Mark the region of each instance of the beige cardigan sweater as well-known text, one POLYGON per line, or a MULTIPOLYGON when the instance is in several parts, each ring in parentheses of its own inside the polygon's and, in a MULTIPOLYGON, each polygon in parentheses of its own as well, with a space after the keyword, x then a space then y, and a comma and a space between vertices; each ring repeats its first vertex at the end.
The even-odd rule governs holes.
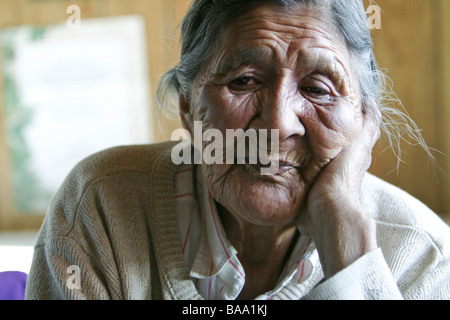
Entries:
MULTIPOLYGON (((35 253, 27 284, 26 299, 202 299, 191 280, 182 255, 175 211, 173 183, 176 166, 172 162, 170 156, 173 143, 163 143, 155 145, 120 147, 104 151, 87 158, 74 168, 54 198, 41 228, 35 248, 35 253)), ((333 277, 325 280, 319 265, 307 282, 299 285, 289 285, 281 290, 274 298, 279 299, 450 299, 450 231, 446 224, 420 202, 398 189, 368 174, 363 184, 361 199, 365 212, 376 219, 379 249, 367 254, 333 277)))

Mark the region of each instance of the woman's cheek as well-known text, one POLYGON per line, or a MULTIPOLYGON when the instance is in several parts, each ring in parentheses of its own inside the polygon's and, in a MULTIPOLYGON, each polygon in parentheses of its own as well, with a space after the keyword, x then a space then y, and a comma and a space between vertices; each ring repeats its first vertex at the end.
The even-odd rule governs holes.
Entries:
POLYGON ((340 109, 340 111, 336 115, 336 123, 339 123, 342 130, 342 133, 347 140, 347 144, 351 144, 357 137, 362 128, 363 120, 362 108, 359 106, 355 106, 352 104, 340 109))
POLYGON ((323 152, 325 157, 332 159, 340 153, 344 149, 349 146, 358 135, 362 126, 362 114, 357 108, 350 104, 345 104, 319 109, 317 109, 318 116, 314 125, 310 126, 311 129, 309 137, 313 146, 313 152, 323 152))
POLYGON ((206 129, 218 129, 224 132, 226 129, 241 128, 245 127, 244 123, 245 119, 243 112, 245 109, 245 105, 247 102, 245 98, 238 98, 229 93, 224 86, 220 86, 206 90, 202 90, 202 92, 199 96, 197 105, 195 107, 195 112, 194 117, 196 121, 202 121, 206 131, 206 129))

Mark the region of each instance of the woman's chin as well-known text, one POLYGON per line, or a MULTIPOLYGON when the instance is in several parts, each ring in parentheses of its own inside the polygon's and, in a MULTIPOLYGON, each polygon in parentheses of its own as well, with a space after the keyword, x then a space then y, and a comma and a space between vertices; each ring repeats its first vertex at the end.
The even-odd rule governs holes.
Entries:
POLYGON ((272 176, 260 175, 258 171, 245 165, 241 165, 231 169, 225 183, 229 186, 222 189, 222 194, 213 194, 218 202, 229 211, 243 219, 253 224, 263 226, 268 226, 285 225, 293 222, 300 212, 306 197, 307 191, 305 185, 301 181, 300 176, 294 170, 290 170, 279 175, 272 176))
POLYGON ((245 216, 248 221, 254 224, 264 226, 269 226, 284 225, 293 222, 300 212, 303 201, 300 199, 295 199, 289 200, 289 198, 282 197, 280 198, 266 192, 259 195, 254 193, 244 200, 240 208, 241 212, 240 214, 245 216))

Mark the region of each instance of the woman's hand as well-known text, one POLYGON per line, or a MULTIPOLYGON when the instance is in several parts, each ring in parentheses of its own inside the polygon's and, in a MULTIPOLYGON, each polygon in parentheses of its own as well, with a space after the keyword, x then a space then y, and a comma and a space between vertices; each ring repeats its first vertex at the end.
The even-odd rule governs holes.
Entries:
POLYGON ((360 134, 350 146, 344 150, 323 169, 312 186, 308 196, 307 203, 298 218, 298 224, 301 232, 311 237, 315 243, 319 253, 325 276, 329 278, 355 261, 369 251, 375 250, 377 246, 375 222, 361 211, 359 197, 361 182, 371 163, 372 150, 380 135, 379 122, 379 117, 366 113, 360 134))

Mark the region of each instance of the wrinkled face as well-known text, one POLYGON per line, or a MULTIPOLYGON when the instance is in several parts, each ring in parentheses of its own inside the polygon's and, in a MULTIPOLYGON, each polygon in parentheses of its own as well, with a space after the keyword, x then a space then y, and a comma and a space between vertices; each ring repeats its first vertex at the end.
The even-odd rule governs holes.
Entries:
POLYGON ((199 77, 190 102, 190 114, 184 113, 184 117, 189 117, 189 122, 202 121, 204 130, 215 128, 221 131, 226 137, 226 129, 277 129, 279 133, 279 152, 269 152, 270 160, 279 161, 280 171, 274 175, 261 175, 260 166, 249 164, 203 164, 202 169, 212 195, 230 213, 253 224, 268 226, 288 224, 292 222, 304 204, 311 186, 321 170, 356 138, 362 126, 362 110, 358 82, 352 69, 352 59, 341 36, 329 21, 326 14, 301 6, 289 12, 277 6, 263 5, 240 17, 223 32, 218 53, 213 60, 207 73, 199 77))

